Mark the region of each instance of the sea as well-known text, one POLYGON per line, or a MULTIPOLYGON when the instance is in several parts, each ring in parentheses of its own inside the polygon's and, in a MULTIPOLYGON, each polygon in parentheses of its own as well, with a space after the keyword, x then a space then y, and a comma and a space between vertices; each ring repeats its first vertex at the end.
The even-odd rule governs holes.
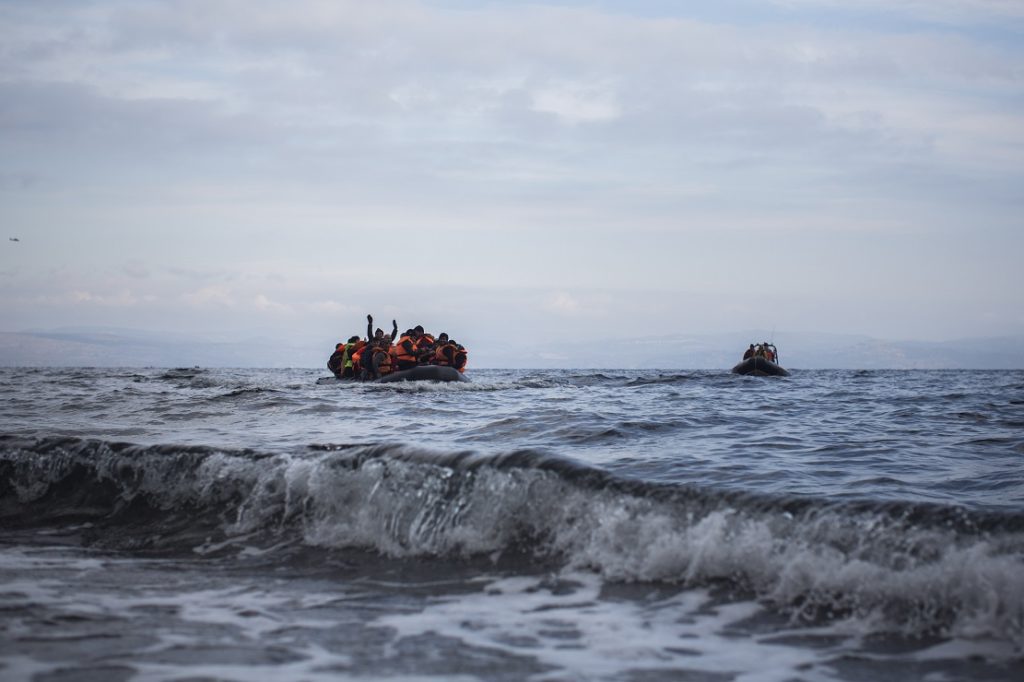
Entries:
POLYGON ((0 680, 21 681, 374 680, 696 682, 763 681, 1024 680, 1024 371, 793 371, 790 377, 747 377, 722 371, 472 370, 467 383, 364 384, 323 379, 328 372, 314 369, 0 369, 0 680))

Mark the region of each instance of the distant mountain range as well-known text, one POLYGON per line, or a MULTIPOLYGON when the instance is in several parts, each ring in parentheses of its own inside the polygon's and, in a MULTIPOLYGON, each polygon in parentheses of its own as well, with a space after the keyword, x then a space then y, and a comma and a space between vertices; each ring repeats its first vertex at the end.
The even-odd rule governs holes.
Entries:
MULTIPOLYGON (((228 367, 324 367, 332 344, 284 342, 268 338, 216 339, 121 329, 62 329, 0 334, 0 366, 180 367, 185 366, 228 367)), ((602 339, 573 342, 568 352, 565 344, 553 346, 527 345, 515 347, 499 342, 471 347, 471 367, 520 368, 726 369, 736 363, 749 342, 768 339, 769 333, 758 330, 713 335, 678 335, 629 339, 602 339)), ((1024 338, 988 338, 938 342, 916 341, 891 341, 865 337, 811 333, 777 333, 773 341, 779 347, 781 364, 791 369, 1024 369, 1024 338)))
MULTIPOLYGON (((812 333, 777 333, 772 340, 779 349, 780 363, 790 369, 1024 369, 1024 338, 987 338, 937 342, 881 340, 869 337, 812 333)), ((527 354, 518 365, 539 368, 572 366, 576 367, 640 369, 671 368, 707 369, 730 368, 740 360, 749 343, 768 340, 770 335, 762 330, 712 335, 678 335, 621 340, 604 340, 573 344, 572 357, 535 350, 527 354)), ((495 358, 493 366, 503 366, 495 358)))
POLYGON ((62 329, 53 331, 38 331, 19 333, 0 333, 0 366, 166 367, 202 366, 207 367, 309 367, 324 366, 333 348, 315 349, 265 338, 226 340, 193 337, 181 334, 155 333, 135 330, 79 329, 62 329))

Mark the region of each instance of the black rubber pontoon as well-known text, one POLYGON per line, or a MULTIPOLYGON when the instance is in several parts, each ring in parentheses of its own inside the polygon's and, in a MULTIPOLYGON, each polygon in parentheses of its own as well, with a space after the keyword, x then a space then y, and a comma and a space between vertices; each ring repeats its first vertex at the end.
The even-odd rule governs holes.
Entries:
POLYGON ((386 383, 406 381, 428 381, 451 382, 469 381, 464 375, 452 366, 422 365, 410 369, 396 372, 386 375, 376 381, 380 383, 386 383))
POLYGON ((763 357, 751 357, 741 362, 732 368, 732 373, 745 375, 762 376, 789 376, 789 372, 779 365, 763 357))
MULTIPOLYGON (((385 383, 409 381, 467 382, 470 380, 453 367, 428 365, 422 365, 407 370, 395 372, 374 381, 378 383, 385 383)), ((338 381, 352 382, 358 380, 354 378, 328 377, 322 377, 317 380, 317 384, 326 384, 338 381)))

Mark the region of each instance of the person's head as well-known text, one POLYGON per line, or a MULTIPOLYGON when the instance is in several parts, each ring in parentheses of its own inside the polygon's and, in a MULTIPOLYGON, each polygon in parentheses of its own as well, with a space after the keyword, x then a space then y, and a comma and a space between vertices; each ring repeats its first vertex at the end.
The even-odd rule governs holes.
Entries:
POLYGON ((445 332, 443 332, 438 335, 437 340, 439 344, 447 343, 449 339, 449 335, 445 332))
POLYGON ((339 343, 336 344, 336 351, 339 350, 343 349, 345 344, 339 342, 339 343))
POLYGON ((374 333, 374 339, 378 339, 382 337, 384 333, 382 329, 381 328, 377 328, 374 333))
POLYGON ((348 339, 347 343, 354 343, 358 342, 360 339, 359 335, 354 335, 348 339))
POLYGON ((420 324, 413 328, 417 335, 423 335, 424 333, 424 329, 420 324))
POLYGON ((750 349, 754 349, 754 345, 752 342, 749 346, 750 349))

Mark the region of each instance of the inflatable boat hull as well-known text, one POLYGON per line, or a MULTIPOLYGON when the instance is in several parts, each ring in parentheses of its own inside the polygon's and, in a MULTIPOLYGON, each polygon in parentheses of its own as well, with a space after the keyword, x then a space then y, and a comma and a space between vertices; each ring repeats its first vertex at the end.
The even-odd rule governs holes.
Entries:
POLYGON ((424 365, 405 370, 396 372, 384 376, 376 381, 386 383, 408 381, 428 381, 451 382, 469 381, 466 377, 455 368, 446 366, 424 365))
POLYGON ((762 376, 789 376, 789 372, 779 365, 762 357, 753 357, 744 360, 732 368, 732 373, 745 375, 762 376))
MULTIPOLYGON (((455 368, 444 366, 423 365, 406 370, 395 372, 376 380, 377 383, 385 383, 409 381, 467 382, 470 380, 455 368)), ((351 382, 357 380, 352 378, 322 377, 317 380, 317 384, 326 384, 338 381, 351 382)))

